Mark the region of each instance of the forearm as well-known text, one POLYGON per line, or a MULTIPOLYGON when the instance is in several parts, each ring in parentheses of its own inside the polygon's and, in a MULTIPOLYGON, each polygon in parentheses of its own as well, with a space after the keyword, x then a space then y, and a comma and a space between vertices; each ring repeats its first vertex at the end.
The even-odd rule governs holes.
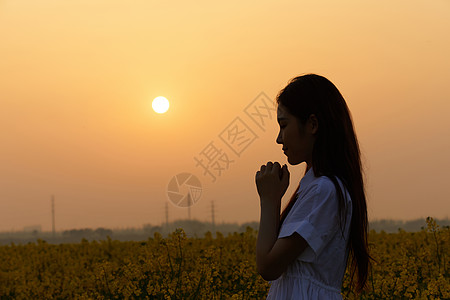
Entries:
POLYGON ((266 261, 267 261, 267 257, 274 245, 277 240, 280 218, 280 201, 266 200, 261 199, 261 214, 258 235, 256 249, 256 261, 258 270, 262 270, 266 261))

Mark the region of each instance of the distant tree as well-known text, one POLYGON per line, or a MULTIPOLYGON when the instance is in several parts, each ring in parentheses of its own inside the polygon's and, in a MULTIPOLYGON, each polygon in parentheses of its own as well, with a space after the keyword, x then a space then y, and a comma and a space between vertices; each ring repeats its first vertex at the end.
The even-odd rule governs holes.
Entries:
POLYGON ((145 234, 150 236, 153 237, 154 233, 158 232, 161 233, 162 231, 162 227, 160 226, 153 226, 150 224, 146 224, 143 226, 143 230, 145 234))
POLYGON ((181 228, 185 231, 188 236, 193 236, 195 235, 200 236, 204 234, 208 229, 205 223, 198 220, 177 220, 172 223, 172 227, 181 228))
POLYGON ((113 231, 109 229, 107 229, 100 227, 95 230, 94 233, 96 237, 96 238, 100 238, 104 239, 108 237, 106 236, 111 236, 113 233, 113 231))
POLYGON ((249 227, 257 231, 259 228, 259 222, 255 221, 254 222, 250 222, 244 223, 239 227, 239 232, 244 232, 248 229, 246 228, 249 227))
POLYGON ((66 236, 74 238, 87 238, 91 236, 92 236, 93 230, 89 228, 84 228, 86 229, 77 229, 67 230, 63 232, 63 236, 66 236))

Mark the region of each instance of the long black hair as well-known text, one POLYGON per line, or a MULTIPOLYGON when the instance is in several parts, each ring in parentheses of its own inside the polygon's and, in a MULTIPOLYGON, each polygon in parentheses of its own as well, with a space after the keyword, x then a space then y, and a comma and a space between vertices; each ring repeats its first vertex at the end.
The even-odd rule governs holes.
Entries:
MULTIPOLYGON (((359 292, 365 288, 369 270, 371 257, 368 252, 368 225, 367 208, 359 146, 348 107, 342 95, 333 83, 324 77, 314 74, 308 74, 293 78, 285 88, 279 92, 276 100, 278 105, 281 104, 304 125, 309 117, 314 114, 318 121, 318 129, 312 155, 312 166, 315 176, 328 176, 333 182, 337 190, 341 230, 346 221, 344 194, 336 178, 340 179, 350 195, 352 204, 352 213, 348 246, 351 260, 351 282, 356 271, 358 275, 357 288, 359 292)), ((296 190, 281 215, 280 224, 283 222, 296 200, 296 190)))

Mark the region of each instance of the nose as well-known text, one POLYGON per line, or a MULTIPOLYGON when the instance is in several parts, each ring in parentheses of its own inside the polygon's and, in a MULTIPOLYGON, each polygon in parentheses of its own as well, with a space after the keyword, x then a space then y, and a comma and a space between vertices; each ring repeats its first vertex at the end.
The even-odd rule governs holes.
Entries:
POLYGON ((276 139, 276 143, 280 144, 284 143, 283 142, 281 135, 281 130, 280 130, 278 135, 276 139))

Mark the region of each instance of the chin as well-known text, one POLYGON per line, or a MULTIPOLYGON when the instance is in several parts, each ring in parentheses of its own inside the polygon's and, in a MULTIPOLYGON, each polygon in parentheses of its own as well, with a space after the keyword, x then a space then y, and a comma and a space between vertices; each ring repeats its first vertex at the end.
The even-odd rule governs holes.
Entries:
POLYGON ((288 163, 291 165, 297 165, 303 162, 301 161, 299 161, 293 160, 288 157, 288 163))

